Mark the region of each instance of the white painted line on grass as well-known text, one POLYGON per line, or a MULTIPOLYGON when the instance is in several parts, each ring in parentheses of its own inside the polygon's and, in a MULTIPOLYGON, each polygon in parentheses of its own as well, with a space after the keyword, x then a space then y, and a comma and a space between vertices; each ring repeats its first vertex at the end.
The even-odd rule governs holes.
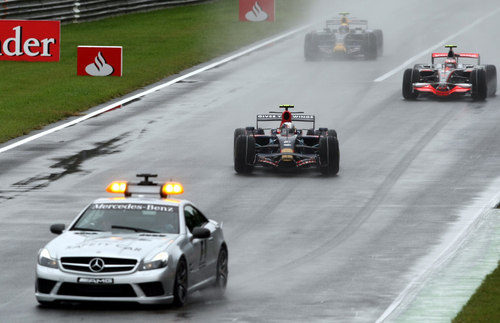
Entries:
POLYGON ((452 227, 449 232, 443 236, 441 244, 436 248, 422 260, 423 266, 423 270, 417 275, 413 279, 375 322, 381 323, 388 319, 408 297, 411 297, 415 290, 425 283, 426 279, 433 274, 449 260, 454 256, 473 231, 474 227, 483 220, 484 214, 492 209, 497 205, 500 198, 500 178, 494 181, 487 190, 482 193, 481 196, 476 198, 473 205, 462 211, 457 222, 452 227))
POLYGON ((406 61, 397 67, 374 80, 374 82, 381 82, 387 79, 397 73, 402 71, 413 62, 419 58, 430 53, 436 49, 442 46, 449 41, 458 36, 468 31, 499 12, 500 12, 500 8, 497 9, 482 17, 478 19, 474 22, 461 29, 455 33, 446 38, 442 40, 438 43, 430 47, 410 58, 406 61))
POLYGON ((300 32, 312 26, 314 24, 308 24, 280 35, 276 37, 237 53, 221 60, 208 65, 169 81, 132 96, 113 103, 93 112, 71 121, 15 142, 0 149, 0 153, 2 153, 27 143, 63 129, 72 126, 116 108, 122 105, 159 90, 170 86, 183 80, 219 66, 241 57, 264 47, 278 41, 300 32))

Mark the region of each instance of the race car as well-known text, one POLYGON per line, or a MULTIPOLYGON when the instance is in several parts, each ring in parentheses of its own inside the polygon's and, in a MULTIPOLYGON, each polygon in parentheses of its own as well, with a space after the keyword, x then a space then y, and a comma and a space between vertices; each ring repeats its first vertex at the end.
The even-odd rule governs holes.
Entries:
POLYGON ((36 268, 35 296, 40 304, 47 306, 66 301, 132 302, 144 304, 165 304, 172 303, 176 306, 184 306, 188 294, 204 288, 213 288, 213 295, 219 297, 224 293, 228 279, 228 252, 221 225, 207 218, 190 201, 173 199, 169 197, 183 193, 184 189, 180 183, 168 182, 161 184, 150 181, 157 174, 137 174, 142 180, 134 183, 117 181, 110 184, 106 190, 111 193, 122 193, 125 197, 97 199, 85 208, 65 230, 65 224, 53 224, 50 229, 52 233, 60 235, 39 250, 36 268))
POLYGON ((290 112, 294 105, 282 105, 283 112, 271 112, 257 115, 257 122, 256 127, 237 128, 234 133, 234 168, 237 173, 244 174, 251 173, 256 165, 274 169, 281 168, 305 168, 316 167, 325 175, 336 175, 339 170, 339 144, 336 131, 332 129, 324 128, 315 129, 315 116, 303 114, 303 112, 290 112), (272 122, 281 121, 278 128, 260 128, 262 122, 272 122), (303 129, 296 128, 295 123, 304 123, 310 125, 303 129))
POLYGON ((383 54, 383 33, 380 29, 372 30, 368 29, 368 24, 367 20, 351 19, 346 18, 350 13, 343 12, 340 19, 332 19, 326 21, 326 25, 324 29, 311 32, 305 35, 304 49, 304 53, 306 61, 313 61, 322 58, 363 58, 372 60, 383 54))
POLYGON ((432 63, 429 65, 421 64, 417 64, 411 69, 406 69, 403 76, 402 91, 403 97, 408 100, 414 100, 423 94, 429 94, 444 97, 462 95, 467 95, 476 100, 484 100, 489 96, 495 96, 497 87, 497 74, 495 65, 480 65, 480 55, 477 53, 455 53, 454 49, 457 45, 446 45, 445 47, 449 49, 448 53, 432 53, 432 63), (461 61, 467 59, 474 61, 474 63, 462 63, 461 61))

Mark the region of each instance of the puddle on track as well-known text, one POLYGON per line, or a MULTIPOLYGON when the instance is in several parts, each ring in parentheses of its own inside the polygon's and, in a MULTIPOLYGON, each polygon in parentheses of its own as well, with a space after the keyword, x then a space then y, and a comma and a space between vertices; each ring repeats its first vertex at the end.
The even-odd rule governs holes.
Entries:
MULTIPOLYGON (((60 170, 46 174, 41 174, 12 184, 12 187, 15 188, 17 193, 21 193, 46 187, 51 183, 71 174, 83 172, 82 165, 85 161, 104 155, 108 155, 120 152, 119 147, 121 146, 120 142, 130 134, 128 132, 107 141, 96 143, 94 148, 81 151, 73 155, 60 158, 55 158, 56 163, 50 166, 50 168, 60 170)), ((1 196, 0 199, 12 199, 12 196, 1 196)))

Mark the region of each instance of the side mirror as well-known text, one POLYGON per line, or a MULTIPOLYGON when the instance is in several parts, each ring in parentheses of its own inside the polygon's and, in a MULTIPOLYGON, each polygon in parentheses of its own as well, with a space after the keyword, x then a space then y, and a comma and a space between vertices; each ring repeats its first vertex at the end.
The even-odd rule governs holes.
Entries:
POLYGON ((210 230, 206 228, 196 227, 195 227, 192 234, 194 238, 201 239, 205 239, 210 237, 211 235, 211 234, 210 230))
POLYGON ((51 233, 56 234, 60 234, 64 231, 65 227, 65 224, 52 224, 50 228, 51 233))

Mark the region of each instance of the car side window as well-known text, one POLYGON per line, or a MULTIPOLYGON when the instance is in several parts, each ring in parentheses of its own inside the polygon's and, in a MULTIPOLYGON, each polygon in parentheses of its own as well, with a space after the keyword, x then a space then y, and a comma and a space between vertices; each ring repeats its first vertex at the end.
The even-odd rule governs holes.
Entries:
POLYGON ((191 233, 195 227, 200 227, 207 223, 208 221, 204 215, 199 211, 197 209, 190 205, 186 205, 184 208, 184 213, 186 225, 191 233))
POLYGON ((200 226, 201 228, 204 224, 208 223, 208 220, 200 211, 193 207, 194 213, 194 214, 196 221, 197 225, 195 226, 200 226))
POLYGON ((186 226, 187 226, 190 232, 192 232, 194 227, 195 227, 194 213, 193 209, 190 205, 186 205, 184 208, 184 213, 186 226))

